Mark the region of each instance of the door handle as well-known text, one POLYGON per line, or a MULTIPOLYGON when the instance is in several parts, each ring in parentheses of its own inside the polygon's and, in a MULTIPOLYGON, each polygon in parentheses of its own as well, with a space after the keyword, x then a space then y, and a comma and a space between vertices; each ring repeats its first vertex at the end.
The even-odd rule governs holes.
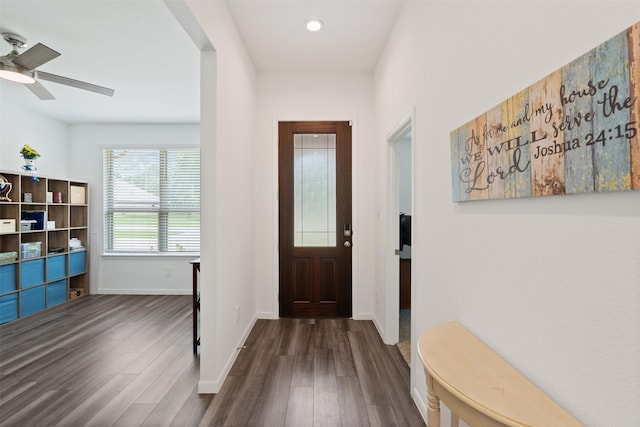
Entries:
POLYGON ((351 242, 349 241, 345 241, 343 245, 345 245, 343 246, 347 248, 351 247, 351 242))

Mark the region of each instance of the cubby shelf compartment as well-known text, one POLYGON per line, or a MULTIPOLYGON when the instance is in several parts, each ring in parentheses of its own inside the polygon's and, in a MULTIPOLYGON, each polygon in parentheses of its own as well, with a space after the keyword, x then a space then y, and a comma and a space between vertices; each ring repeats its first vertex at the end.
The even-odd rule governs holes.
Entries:
POLYGON ((70 205, 70 228, 86 228, 88 224, 87 225, 88 213, 88 206, 84 205, 70 205))
POLYGON ((73 297, 88 294, 89 286, 88 257, 89 238, 88 225, 88 183, 81 181, 38 176, 39 180, 34 182, 31 175, 12 171, 0 171, 11 184, 12 188, 7 200, 0 201, 0 219, 5 220, 4 227, 0 229, 0 293, 0 325, 65 302, 73 297), (21 228, 21 219, 34 214, 38 221, 33 229, 27 223, 21 228), (70 239, 79 239, 82 246, 79 250, 70 250, 70 239), (15 229, 10 225, 15 223, 15 229))
POLYGON ((69 206, 65 204, 49 204, 47 207, 47 223, 55 226, 51 228, 49 226, 45 227, 47 230, 56 229, 61 229, 68 228, 69 216, 69 206))
POLYGON ((17 263, 10 263, 8 264, 0 265, 0 294, 3 294, 15 291, 17 289, 16 285, 17 273, 16 267, 17 263))
POLYGON ((67 283, 67 279, 57 281, 53 282, 47 284, 47 301, 46 305, 49 307, 60 304, 66 301, 68 296, 67 283))
POLYGON ((58 280, 67 276, 67 255, 58 255, 56 256, 49 256, 47 259, 47 270, 46 274, 48 282, 58 280))
POLYGON ((2 295, 0 297, 0 324, 6 323, 18 319, 18 292, 2 295))
POLYGON ((36 313, 42 310, 46 307, 46 299, 45 286, 41 285, 24 290, 21 292, 20 303, 20 316, 23 317, 32 314, 36 313))
POLYGON ((79 274, 86 273, 86 251, 82 250, 83 251, 74 251, 69 254, 69 276, 73 276, 79 274))

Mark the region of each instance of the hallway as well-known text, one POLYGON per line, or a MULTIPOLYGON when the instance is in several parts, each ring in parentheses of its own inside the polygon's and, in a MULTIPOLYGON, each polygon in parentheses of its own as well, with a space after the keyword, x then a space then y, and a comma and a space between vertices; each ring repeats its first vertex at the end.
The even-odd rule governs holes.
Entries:
POLYGON ((408 367, 395 347, 384 345, 371 321, 356 321, 345 319, 281 319, 277 320, 259 320, 254 327, 220 394, 215 396, 200 425, 229 426, 261 425, 312 426, 419 426, 424 424, 409 394, 409 377, 408 367))
POLYGON ((199 358, 193 356, 191 346, 191 296, 148 296, 100 295, 82 298, 0 327, 0 426, 62 425, 73 426, 163 426, 261 426, 423 426, 424 422, 409 395, 409 371, 397 349, 382 343, 372 322, 341 319, 304 320, 298 319, 258 320, 219 394, 198 396, 199 358))

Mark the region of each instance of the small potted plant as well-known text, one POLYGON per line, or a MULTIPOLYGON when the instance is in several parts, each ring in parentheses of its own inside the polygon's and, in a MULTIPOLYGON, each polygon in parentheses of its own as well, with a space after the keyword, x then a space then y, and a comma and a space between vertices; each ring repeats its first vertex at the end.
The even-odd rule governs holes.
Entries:
POLYGON ((35 166, 35 161, 40 155, 37 150, 33 148, 29 145, 25 144, 19 152, 22 156, 24 160, 25 164, 23 167, 24 170, 32 173, 32 181, 39 181, 36 175, 37 169, 35 166))
POLYGON ((41 156, 40 155, 37 150, 33 148, 29 145, 25 144, 20 151, 20 153, 24 159, 36 159, 41 156))

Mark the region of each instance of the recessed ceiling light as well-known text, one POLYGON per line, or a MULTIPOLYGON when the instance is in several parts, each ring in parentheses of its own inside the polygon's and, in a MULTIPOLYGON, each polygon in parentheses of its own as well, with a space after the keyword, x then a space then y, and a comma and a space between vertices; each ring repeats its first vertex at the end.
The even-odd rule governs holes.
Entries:
POLYGON ((316 32, 322 29, 323 25, 321 21, 313 19, 306 22, 306 27, 309 31, 314 32, 316 32))

